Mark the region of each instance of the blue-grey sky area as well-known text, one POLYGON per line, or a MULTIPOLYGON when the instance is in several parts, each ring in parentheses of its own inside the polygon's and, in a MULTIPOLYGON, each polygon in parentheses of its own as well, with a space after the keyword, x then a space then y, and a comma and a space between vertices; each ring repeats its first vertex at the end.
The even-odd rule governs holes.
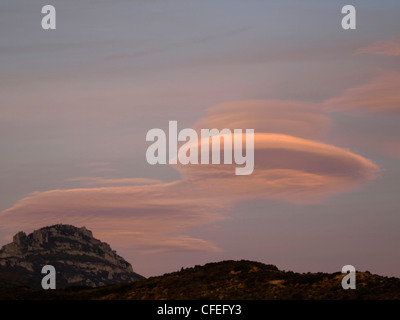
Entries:
POLYGON ((281 269, 300 271, 338 271, 347 264, 382 275, 400 276, 398 183, 400 178, 400 2, 396 0, 323 1, 215 0, 193 1, 162 0, 70 1, 2 0, 0 8, 0 244, 8 243, 15 232, 22 230, 29 232, 52 223, 67 223, 90 228, 95 236, 108 243, 132 263, 135 271, 146 276, 161 274, 187 266, 226 259, 249 259, 277 265, 281 269), (206 166, 196 169, 159 165, 151 166, 146 161, 146 132, 153 128, 167 129, 169 120, 177 120, 179 128, 219 127, 254 128, 256 133, 255 171, 252 176, 223 178, 206 166), (354 5, 357 13, 357 30, 343 30, 341 8, 348 4, 354 5), (50 4, 56 8, 56 30, 43 30, 41 7, 50 4))

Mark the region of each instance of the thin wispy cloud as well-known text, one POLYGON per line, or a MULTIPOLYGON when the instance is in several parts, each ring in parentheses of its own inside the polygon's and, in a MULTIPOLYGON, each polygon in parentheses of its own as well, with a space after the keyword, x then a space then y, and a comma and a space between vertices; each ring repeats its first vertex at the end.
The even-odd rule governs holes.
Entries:
POLYGON ((106 58, 106 60, 111 60, 132 59, 164 53, 168 51, 175 50, 189 46, 211 41, 220 40, 220 39, 237 35, 252 29, 253 28, 248 26, 245 26, 229 31, 223 33, 219 33, 211 34, 203 36, 191 38, 186 40, 175 42, 170 43, 161 47, 143 50, 131 53, 117 54, 111 55, 106 58))
POLYGON ((391 39, 391 40, 379 41, 366 46, 359 49, 358 52, 359 53, 378 55, 391 56, 400 56, 400 37, 396 37, 398 38, 391 39))
POLYGON ((385 72, 385 73, 370 80, 365 84, 347 90, 342 94, 324 102, 324 106, 328 112, 336 112, 357 111, 367 113, 377 113, 400 116, 400 73, 396 72, 385 72))
POLYGON ((162 183, 162 181, 157 179, 139 178, 116 178, 92 177, 74 177, 76 178, 72 178, 66 179, 66 181, 77 182, 82 182, 83 184, 90 185, 136 185, 151 184, 155 184, 162 183))
POLYGON ((79 167, 86 167, 90 168, 95 167, 93 168, 108 166, 112 164, 109 162, 88 162, 86 163, 80 163, 76 165, 79 167))

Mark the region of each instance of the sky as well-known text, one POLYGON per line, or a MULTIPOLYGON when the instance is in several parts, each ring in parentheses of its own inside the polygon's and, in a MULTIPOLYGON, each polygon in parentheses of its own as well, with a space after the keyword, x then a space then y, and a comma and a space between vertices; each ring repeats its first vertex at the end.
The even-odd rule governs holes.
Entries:
POLYGON ((7 244, 18 230, 28 232, 56 223, 85 226, 132 264, 134 271, 145 276, 157 275, 200 264, 229 259, 248 259, 276 265, 281 269, 302 272, 336 272, 349 263, 358 270, 400 277, 400 205, 398 201, 400 172, 400 1, 351 0, 357 11, 357 30, 343 30, 341 9, 348 1, 280 1, 206 0, 202 1, 162 0, 71 1, 3 0, 0 6, 0 245, 7 244), (146 133, 153 128, 168 129, 168 122, 178 121, 178 128, 255 129, 255 169, 250 176, 236 176, 231 165, 151 165, 146 162, 146 133), (56 8, 57 30, 43 30, 41 8, 48 3, 56 8))

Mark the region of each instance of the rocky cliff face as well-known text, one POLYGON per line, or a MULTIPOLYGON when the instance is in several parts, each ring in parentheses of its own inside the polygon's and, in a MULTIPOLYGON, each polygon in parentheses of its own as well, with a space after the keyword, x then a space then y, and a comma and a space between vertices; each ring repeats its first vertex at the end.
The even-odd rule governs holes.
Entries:
POLYGON ((24 232, 17 233, 13 238, 13 242, 3 246, 0 252, 0 284, 7 285, 21 284, 39 287, 43 276, 40 271, 44 265, 53 265, 57 272, 56 277, 57 287, 62 287, 70 285, 78 285, 97 286, 114 283, 131 282, 144 278, 133 272, 131 265, 121 257, 106 243, 94 238, 91 232, 84 227, 80 228, 69 225, 59 224, 37 230, 27 236, 24 232))

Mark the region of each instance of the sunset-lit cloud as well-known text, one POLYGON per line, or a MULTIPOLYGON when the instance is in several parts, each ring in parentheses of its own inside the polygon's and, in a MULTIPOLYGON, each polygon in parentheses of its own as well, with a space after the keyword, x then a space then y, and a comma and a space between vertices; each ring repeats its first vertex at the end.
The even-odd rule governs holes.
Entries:
MULTIPOLYGON (((109 162, 88 162, 86 163, 80 163, 75 166, 79 167, 88 168, 90 173, 98 173, 113 172, 117 171, 115 169, 108 167, 112 164, 109 162)), ((72 181, 74 180, 69 180, 72 181)))
POLYGON ((66 179, 66 181, 77 182, 82 182, 83 184, 90 185, 136 185, 151 184, 155 184, 162 183, 162 180, 143 178, 122 178, 116 179, 100 177, 74 177, 76 178, 72 178, 66 179))
MULTIPOLYGON (((208 198, 219 197, 229 200, 234 203, 241 200, 260 199, 266 199, 297 203, 316 203, 322 201, 327 195, 349 191, 374 178, 379 169, 374 163, 363 157, 346 150, 326 144, 282 134, 259 133, 255 135, 255 165, 254 172, 248 176, 238 176, 234 174, 236 165, 175 165, 183 176, 182 184, 195 181, 197 187, 196 192, 200 194, 209 193, 208 198), (198 189, 204 184, 204 190, 198 189)), ((221 159, 223 156, 223 144, 221 144, 221 159)))
POLYGON ((346 90, 343 94, 324 102, 324 106, 328 112, 358 111, 381 113, 396 115, 400 115, 400 73, 393 72, 389 72, 375 78, 360 86, 346 90))
POLYGON ((363 47, 359 49, 359 53, 363 53, 379 55, 392 56, 400 56, 400 38, 395 39, 376 42, 370 45, 363 47))
POLYGON ((92 169, 88 172, 93 173, 99 173, 110 172, 114 172, 117 170, 110 168, 95 168, 93 169, 92 169))
POLYGON ((204 119, 195 124, 193 128, 217 128, 221 129, 226 128, 233 130, 239 128, 253 128, 255 132, 274 133, 279 133, 308 138, 319 138, 325 134, 329 129, 331 125, 331 121, 319 104, 280 100, 249 100, 247 101, 233 101, 220 104, 208 109, 207 113, 204 119))
MULTIPOLYGON (((224 103, 209 109, 207 115, 192 127, 219 128, 255 128, 255 168, 253 174, 246 176, 238 176, 234 174, 235 165, 177 165, 173 167, 181 173, 181 179, 171 182, 142 178, 74 177, 67 181, 98 186, 94 188, 76 188, 34 192, 19 201, 0 214, 0 225, 6 225, 11 233, 60 222, 86 226, 94 230, 99 237, 121 247, 127 246, 144 251, 172 251, 191 250, 216 251, 220 250, 217 245, 206 240, 186 235, 186 230, 212 224, 226 217, 232 207, 240 201, 255 200, 281 201, 297 204, 319 203, 331 195, 350 191, 375 178, 379 168, 370 160, 344 149, 303 137, 320 137, 331 122, 318 105, 275 100, 271 101, 244 101, 224 103)), ((103 167, 104 162, 84 165, 90 167, 103 167)))
POLYGON ((135 248, 146 251, 159 250, 194 250, 213 251, 218 250, 217 246, 208 241, 187 236, 181 233, 188 228, 201 226, 222 219, 218 212, 223 209, 223 205, 218 203, 210 204, 200 197, 187 199, 179 196, 178 190, 173 188, 173 184, 164 183, 158 186, 141 186, 115 187, 55 190, 33 193, 2 213, 0 219, 4 226, 6 221, 11 234, 18 230, 24 230, 28 231, 41 226, 62 222, 67 224, 84 225, 94 230, 97 236, 120 247, 126 247, 135 248), (199 205, 198 201, 204 203, 199 205))
POLYGON ((88 162, 86 163, 82 163, 76 165, 79 167, 100 167, 107 166, 111 164, 110 162, 88 162))

